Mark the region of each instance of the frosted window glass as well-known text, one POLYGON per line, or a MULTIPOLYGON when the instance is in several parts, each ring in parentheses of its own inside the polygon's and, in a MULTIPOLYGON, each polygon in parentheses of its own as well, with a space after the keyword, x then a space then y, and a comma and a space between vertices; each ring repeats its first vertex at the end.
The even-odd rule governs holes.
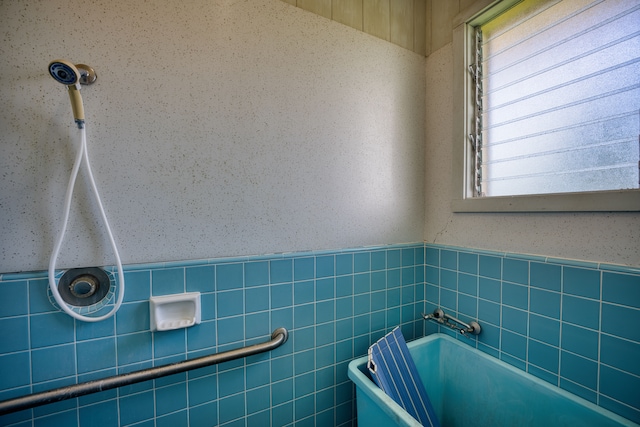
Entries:
POLYGON ((482 191, 485 196, 519 195, 635 189, 640 188, 640 2, 633 0, 526 0, 482 26, 482 132, 482 191))

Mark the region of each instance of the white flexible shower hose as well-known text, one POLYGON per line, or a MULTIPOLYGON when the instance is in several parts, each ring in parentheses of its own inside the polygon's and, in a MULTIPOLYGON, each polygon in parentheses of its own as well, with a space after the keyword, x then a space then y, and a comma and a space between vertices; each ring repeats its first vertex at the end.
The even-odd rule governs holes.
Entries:
POLYGON ((87 145, 86 130, 84 126, 80 129, 81 139, 80 147, 76 156, 67 188, 64 205, 64 212, 63 225, 51 255, 48 272, 49 284, 51 292, 60 308, 66 313, 76 319, 87 322, 96 322, 104 320, 112 316, 117 312, 121 305, 124 297, 124 277, 122 265, 117 247, 110 227, 103 207, 91 168, 88 155, 87 145), (81 165, 84 160, 87 174, 107 232, 116 260, 118 274, 117 299, 115 304, 111 310, 106 314, 94 317, 82 315, 73 311, 62 298, 59 292, 55 279, 55 264, 61 248, 68 223, 73 193, 77 176, 81 165))

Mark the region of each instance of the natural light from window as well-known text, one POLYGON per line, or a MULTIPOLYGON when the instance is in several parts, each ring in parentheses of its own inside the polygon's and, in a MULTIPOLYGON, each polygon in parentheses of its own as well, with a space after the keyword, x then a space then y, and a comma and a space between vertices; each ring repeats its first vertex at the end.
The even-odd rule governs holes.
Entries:
POLYGON ((525 0, 489 21, 475 27, 478 55, 469 70, 479 78, 474 79, 475 124, 469 136, 474 148, 474 197, 567 193, 635 189, 640 187, 640 2, 633 0, 525 0))

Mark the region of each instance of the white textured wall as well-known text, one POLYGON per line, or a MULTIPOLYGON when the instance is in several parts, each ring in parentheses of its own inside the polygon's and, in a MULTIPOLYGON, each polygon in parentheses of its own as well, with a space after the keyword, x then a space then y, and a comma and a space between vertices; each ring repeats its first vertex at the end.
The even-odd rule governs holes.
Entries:
POLYGON ((427 242, 492 250, 504 252, 515 252, 573 259, 640 266, 640 213, 486 213, 482 214, 462 213, 452 213, 450 206, 451 193, 452 119, 452 47, 448 44, 428 57, 426 69, 427 83, 426 164, 425 238, 427 242))
MULTIPOLYGON (((0 27, 4 36, 0 48, 0 177, 0 272, 45 269, 60 224, 62 201, 77 142, 66 89, 48 76, 46 65, 56 57, 92 65, 98 73, 98 83, 83 89, 90 156, 124 264, 419 241, 424 227, 424 57, 276 0, 207 0, 138 2, 125 0, 0 1, 0 27)), ((84 179, 79 180, 69 233, 57 266, 64 268, 114 263, 84 179)))

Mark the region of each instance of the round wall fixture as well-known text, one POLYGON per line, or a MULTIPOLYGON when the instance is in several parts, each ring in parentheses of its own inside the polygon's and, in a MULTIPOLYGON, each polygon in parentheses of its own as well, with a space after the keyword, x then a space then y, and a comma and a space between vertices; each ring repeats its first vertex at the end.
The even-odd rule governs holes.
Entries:
POLYGON ((78 307, 84 307, 93 305, 99 302, 109 295, 109 291, 111 286, 109 277, 105 271, 96 267, 90 267, 86 268, 79 268, 67 270, 62 276, 58 283, 58 290, 62 298, 67 304, 78 307))

